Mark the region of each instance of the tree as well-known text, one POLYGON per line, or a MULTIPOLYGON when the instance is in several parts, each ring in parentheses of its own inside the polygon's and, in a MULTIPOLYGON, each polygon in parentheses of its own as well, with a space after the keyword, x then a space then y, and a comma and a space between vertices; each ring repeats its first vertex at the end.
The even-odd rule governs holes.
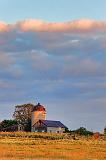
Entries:
POLYGON ((13 115, 14 119, 19 123, 17 124, 21 124, 25 126, 25 130, 28 131, 32 130, 31 129, 31 113, 34 107, 34 105, 32 104, 22 104, 24 105, 19 105, 15 106, 15 110, 13 115))
POLYGON ((70 130, 67 128, 65 128, 65 133, 70 133, 70 130))
POLYGON ((106 126, 104 129, 104 133, 106 136, 106 126))
POLYGON ((15 120, 3 120, 0 124, 0 129, 1 131, 6 128, 16 125, 17 125, 17 121, 15 120))
POLYGON ((93 135, 93 132, 89 131, 85 128, 83 127, 78 128, 77 130, 71 131, 74 133, 81 135, 90 136, 88 135, 93 135))

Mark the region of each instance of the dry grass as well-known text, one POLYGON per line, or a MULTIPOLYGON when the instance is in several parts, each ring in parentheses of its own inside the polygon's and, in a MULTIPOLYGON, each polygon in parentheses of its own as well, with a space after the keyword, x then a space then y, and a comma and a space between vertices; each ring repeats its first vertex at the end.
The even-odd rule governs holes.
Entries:
POLYGON ((0 160, 106 160, 106 141, 104 140, 97 140, 87 139, 73 140, 62 138, 66 136, 65 135, 53 134, 48 134, 42 133, 44 134, 34 133, 1 133, 0 136, 0 160))

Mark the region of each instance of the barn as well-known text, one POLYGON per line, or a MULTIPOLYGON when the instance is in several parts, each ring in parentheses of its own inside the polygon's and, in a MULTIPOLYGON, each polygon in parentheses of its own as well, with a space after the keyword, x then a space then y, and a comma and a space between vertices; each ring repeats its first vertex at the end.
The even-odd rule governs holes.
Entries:
POLYGON ((32 131, 35 132, 42 132, 57 133, 63 133, 65 130, 65 128, 68 128, 59 121, 47 120, 40 120, 36 122, 32 127, 32 131))
POLYGON ((47 113, 45 107, 39 103, 35 106, 34 107, 32 112, 31 123, 31 131, 34 132, 47 132, 51 133, 49 132, 54 133, 52 132, 57 133, 63 133, 67 127, 59 121, 53 120, 46 120, 46 115, 47 113))

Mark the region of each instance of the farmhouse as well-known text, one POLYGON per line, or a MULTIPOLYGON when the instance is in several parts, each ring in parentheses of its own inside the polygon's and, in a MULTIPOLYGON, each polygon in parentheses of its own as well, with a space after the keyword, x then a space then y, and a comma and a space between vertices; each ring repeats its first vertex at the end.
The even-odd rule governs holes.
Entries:
POLYGON ((59 121, 50 120, 46 120, 46 110, 44 106, 42 106, 39 102, 33 109, 32 113, 31 122, 31 131, 34 132, 49 132, 54 133, 52 132, 57 133, 63 133, 67 127, 64 125, 59 121))

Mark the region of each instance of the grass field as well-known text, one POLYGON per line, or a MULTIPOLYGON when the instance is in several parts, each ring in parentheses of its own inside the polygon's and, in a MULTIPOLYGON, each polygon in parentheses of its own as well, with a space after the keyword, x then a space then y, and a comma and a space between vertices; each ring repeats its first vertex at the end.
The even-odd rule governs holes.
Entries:
POLYGON ((104 140, 99 140, 87 139, 83 138, 78 140, 74 140, 65 138, 65 135, 54 134, 36 133, 0 133, 0 160, 47 160, 106 160, 106 141, 104 140))

